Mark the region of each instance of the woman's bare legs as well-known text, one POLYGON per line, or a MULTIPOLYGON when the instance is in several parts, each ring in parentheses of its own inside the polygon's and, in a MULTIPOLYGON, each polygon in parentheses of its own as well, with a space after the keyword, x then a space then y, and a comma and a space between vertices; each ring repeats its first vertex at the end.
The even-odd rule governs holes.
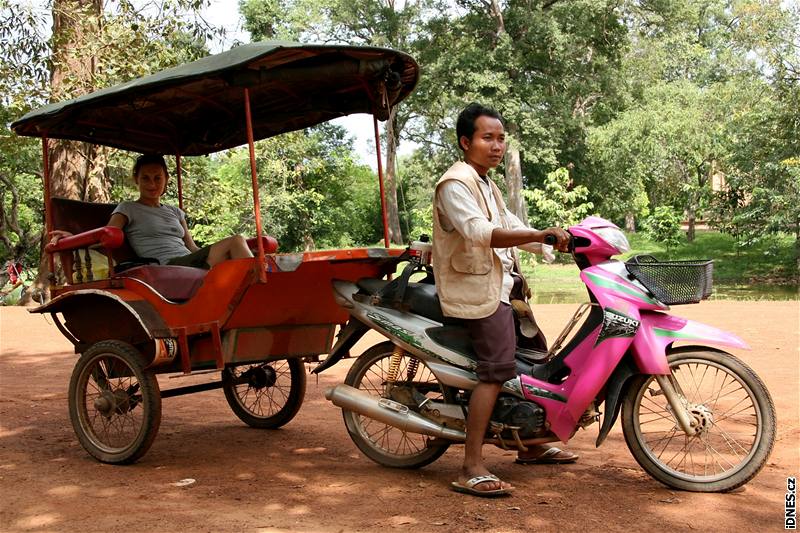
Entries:
POLYGON ((219 241, 211 246, 207 260, 208 266, 213 266, 216 264, 229 259, 236 259, 254 257, 249 248, 245 239, 240 235, 235 235, 219 241))

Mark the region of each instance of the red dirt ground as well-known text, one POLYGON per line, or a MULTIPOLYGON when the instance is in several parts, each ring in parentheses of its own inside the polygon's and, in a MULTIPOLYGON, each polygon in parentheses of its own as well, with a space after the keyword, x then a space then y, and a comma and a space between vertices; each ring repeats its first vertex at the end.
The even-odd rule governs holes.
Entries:
MULTIPOLYGON (((338 410, 323 399, 323 389, 342 380, 349 365, 347 360, 318 378, 310 377, 305 402, 297 417, 282 429, 269 431, 248 428, 233 415, 219 390, 164 400, 161 430, 148 454, 131 467, 99 464, 82 449, 73 433, 67 413, 67 384, 76 356, 49 319, 20 308, 0 308, 0 530, 8 532, 45 531, 169 531, 326 532, 379 531, 450 532, 475 531, 782 531, 787 477, 800 474, 798 386, 800 305, 796 302, 713 302, 675 308, 674 313, 738 333, 753 347, 753 352, 735 350, 763 378, 772 394, 778 413, 778 440, 766 468, 744 488, 730 494, 698 494, 670 490, 647 476, 629 455, 618 424, 602 447, 594 449, 597 425, 579 433, 568 448, 581 454, 578 464, 562 466, 520 466, 513 463, 514 453, 486 446, 487 464, 495 472, 518 488, 511 498, 488 501, 448 491, 460 463, 462 449, 454 445, 440 460, 418 471, 392 470, 378 466, 359 453, 347 435, 338 410), (197 482, 181 489, 171 484, 190 477, 197 482)), ((554 338, 575 307, 570 305, 542 305, 535 310, 547 337, 554 338)), ((177 382, 211 380, 208 375, 166 380, 171 387, 177 382)), ((357 347, 355 354, 381 339, 374 336, 357 347)))

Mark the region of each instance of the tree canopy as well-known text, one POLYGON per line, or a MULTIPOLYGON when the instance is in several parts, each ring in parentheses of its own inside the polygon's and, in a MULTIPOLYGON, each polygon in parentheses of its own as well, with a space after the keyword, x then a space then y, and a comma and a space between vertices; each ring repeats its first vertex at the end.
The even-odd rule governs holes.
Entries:
MULTIPOLYGON (((422 70, 417 91, 395 109, 384 127, 391 233, 397 243, 430 231, 432 186, 459 154, 454 133, 455 115, 468 103, 476 100, 496 108, 505 116, 510 144, 509 156, 493 176, 509 196, 509 206, 536 225, 566 224, 585 214, 599 214, 633 230, 686 221, 691 239, 695 222, 703 221, 735 237, 741 246, 779 234, 793 234, 800 255, 800 6, 776 0, 576 0, 406 0, 241 0, 238 7, 252 39, 287 38, 308 42, 342 42, 396 47, 416 57, 422 70), (411 155, 399 156, 401 143, 412 143, 411 155)), ((35 263, 42 224, 40 146, 10 134, 7 125, 26 111, 47 102, 133 78, 208 54, 208 43, 222 31, 202 18, 204 0, 163 0, 145 5, 127 0, 99 6, 88 0, 59 0, 51 3, 53 14, 75 24, 65 32, 49 34, 44 14, 12 0, 0 0, 0 167, 3 212, 0 222, 0 261, 23 255, 35 263), (60 78, 54 75, 90 57, 91 75, 60 78), (92 15, 75 16, 91 6, 92 15)), ((376 173, 355 158, 347 131, 328 124, 258 143, 257 160, 266 229, 280 239, 283 251, 377 243, 382 235, 376 173)), ((186 207, 197 240, 208 243, 233 232, 250 233, 253 228, 247 153, 238 148, 217 156, 185 159, 186 207)), ((131 197, 130 154, 107 152, 98 187, 114 201, 131 197)))

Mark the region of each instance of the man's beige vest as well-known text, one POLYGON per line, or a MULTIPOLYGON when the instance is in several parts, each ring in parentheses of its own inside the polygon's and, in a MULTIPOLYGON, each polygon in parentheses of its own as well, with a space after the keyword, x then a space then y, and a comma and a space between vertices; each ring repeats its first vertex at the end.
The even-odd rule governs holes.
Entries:
MULTIPOLYGON (((441 224, 435 198, 442 184, 450 180, 456 180, 467 186, 475 198, 478 205, 488 220, 492 221, 487 199, 482 192, 478 183, 480 177, 471 166, 463 162, 456 162, 437 183, 434 196, 433 231, 433 245, 432 260, 437 289, 442 309, 445 316, 469 319, 477 319, 489 316, 495 312, 500 302, 503 273, 501 261, 492 248, 468 246, 467 242, 457 230, 446 231, 441 224)), ((492 180, 488 180, 501 217, 501 226, 507 229, 508 225, 504 215, 506 209, 501 192, 492 180)), ((516 250, 512 247, 512 252, 517 271, 520 272, 516 250)))

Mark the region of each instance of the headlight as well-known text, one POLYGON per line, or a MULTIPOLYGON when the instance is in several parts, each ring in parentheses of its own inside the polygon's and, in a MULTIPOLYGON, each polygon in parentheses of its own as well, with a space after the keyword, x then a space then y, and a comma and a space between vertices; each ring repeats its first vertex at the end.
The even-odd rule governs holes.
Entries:
POLYGON ((624 253, 630 250, 630 246, 628 240, 620 229, 611 227, 605 227, 591 230, 612 246, 617 249, 619 253, 624 253))

